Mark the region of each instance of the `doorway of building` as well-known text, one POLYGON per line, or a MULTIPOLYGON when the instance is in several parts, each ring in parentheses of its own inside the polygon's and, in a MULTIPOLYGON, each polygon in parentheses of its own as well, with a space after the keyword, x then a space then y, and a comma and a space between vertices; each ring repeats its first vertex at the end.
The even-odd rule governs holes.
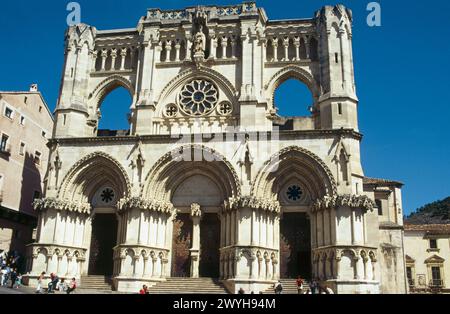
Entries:
POLYGON ((280 223, 280 277, 284 279, 295 278, 301 277, 305 279, 311 279, 312 272, 311 259, 311 243, 310 222, 307 218, 306 213, 284 213, 280 223))
POLYGON ((113 273, 114 260, 113 262, 113 250, 117 243, 117 238, 118 222, 115 214, 96 214, 93 219, 92 224, 92 232, 89 262, 89 275, 94 275, 111 276, 113 273))
POLYGON ((200 248, 199 271, 200 277, 211 278, 219 278, 220 274, 220 231, 221 229, 219 217, 216 213, 207 213, 203 215, 200 225, 200 248))
POLYGON ((189 214, 183 213, 178 213, 175 221, 173 226, 172 253, 172 258, 171 277, 190 277, 190 251, 192 244, 192 237, 193 223, 191 218, 189 214))

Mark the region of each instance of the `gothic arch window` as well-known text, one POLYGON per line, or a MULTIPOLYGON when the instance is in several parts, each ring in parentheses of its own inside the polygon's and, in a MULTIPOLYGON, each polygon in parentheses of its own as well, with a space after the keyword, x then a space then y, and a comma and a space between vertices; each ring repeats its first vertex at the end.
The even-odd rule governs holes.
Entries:
POLYGON ((279 85, 275 91, 274 100, 274 105, 278 110, 278 114, 285 117, 302 116, 310 116, 311 114, 309 108, 313 106, 314 102, 312 94, 308 87, 297 79, 293 78, 289 78, 279 85))
POLYGON ((129 91, 125 88, 121 86, 117 86, 110 91, 102 100, 97 112, 98 122, 98 127, 97 136, 107 136, 116 135, 119 133, 123 135, 127 135, 130 128, 128 117, 130 112, 130 108, 132 104, 132 98, 129 91))

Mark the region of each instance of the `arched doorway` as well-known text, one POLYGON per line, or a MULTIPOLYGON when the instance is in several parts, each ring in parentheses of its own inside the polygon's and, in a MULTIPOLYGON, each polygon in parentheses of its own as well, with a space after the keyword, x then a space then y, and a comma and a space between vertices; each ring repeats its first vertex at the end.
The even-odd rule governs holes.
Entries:
POLYGON ((144 195, 148 198, 158 199, 171 203, 176 210, 176 214, 172 227, 173 236, 170 248, 171 252, 171 277, 219 277, 221 262, 220 250, 224 244, 223 234, 225 230, 219 216, 226 200, 240 195, 240 187, 236 172, 223 156, 207 147, 195 145, 187 145, 178 148, 162 157, 150 171, 146 177, 147 184, 144 188, 144 195))
POLYGON ((192 261, 193 255, 198 253, 198 274, 201 277, 219 278, 220 264, 220 241, 221 227, 218 215, 220 209, 220 205, 223 201, 222 194, 213 179, 201 171, 197 171, 180 182, 173 193, 172 202, 178 211, 177 217, 174 224, 172 251, 172 277, 193 277, 197 271, 192 269, 192 267, 197 267, 192 261), (201 217, 193 217, 192 212, 192 206, 197 203, 201 212, 201 217))
POLYGON ((88 275, 95 275, 112 276, 114 271, 114 262, 113 257, 114 249, 117 245, 118 235, 118 218, 116 214, 117 193, 114 188, 107 186, 102 186, 95 194, 91 202, 93 209, 93 216, 91 220, 91 239, 89 255, 89 262, 88 275))
MULTIPOLYGON (((122 243, 124 236, 124 232, 120 232, 117 210, 117 202, 123 198, 130 194, 130 189, 131 185, 126 172, 117 160, 105 153, 101 152, 95 152, 80 159, 72 168, 61 185, 58 196, 62 199, 66 199, 81 204, 89 204, 90 209, 89 212, 90 216, 83 224, 86 231, 83 235, 78 237, 82 239, 82 245, 88 249, 87 252, 86 262, 88 266, 86 273, 89 275, 99 275, 108 276, 113 275, 114 258, 113 260, 114 249, 118 243, 122 243)), ((83 276, 85 271, 83 267, 83 276)))
POLYGON ((312 270, 311 251, 310 223, 306 213, 293 212, 289 213, 284 213, 280 223, 280 277, 285 279, 290 278, 297 278, 299 276, 305 279, 311 279, 312 270))
POLYGON ((98 275, 109 276, 113 275, 114 264, 113 257, 113 250, 117 243, 117 234, 118 222, 115 214, 100 213, 95 215, 92 221, 92 230, 90 250, 88 274, 91 275, 98 275))
POLYGON ((325 195, 331 195, 336 193, 337 187, 331 172, 322 160, 312 152, 300 147, 292 146, 284 149, 270 159, 271 163, 267 163, 258 173, 252 193, 260 197, 271 197, 279 202, 281 206, 279 257, 279 273, 281 278, 295 278, 299 276, 308 279, 314 278, 312 263, 313 240, 315 240, 314 233, 316 226, 309 221, 311 207, 314 201, 325 195))

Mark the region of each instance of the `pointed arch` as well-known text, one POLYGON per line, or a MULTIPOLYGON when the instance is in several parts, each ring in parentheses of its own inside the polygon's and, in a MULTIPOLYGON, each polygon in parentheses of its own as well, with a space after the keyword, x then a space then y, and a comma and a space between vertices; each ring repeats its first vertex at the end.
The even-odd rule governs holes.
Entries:
POLYGON ((206 176, 217 186, 221 193, 224 200, 233 197, 239 197, 241 194, 241 185, 236 171, 223 155, 212 149, 205 146, 197 145, 186 145, 177 148, 161 157, 154 165, 147 175, 145 180, 145 184, 142 189, 142 195, 144 198, 157 199, 170 202, 174 192, 180 184, 190 177, 197 175, 206 176), (175 156, 181 157, 180 153, 182 154, 202 156, 202 161, 187 161, 175 156))
POLYGON ((107 95, 117 88, 122 87, 126 89, 129 93, 132 100, 134 101, 134 86, 129 80, 122 76, 118 75, 113 75, 100 82, 97 86, 89 96, 90 100, 90 107, 98 109, 101 104, 107 95))
POLYGON ((265 163, 256 176, 252 190, 252 195, 259 197, 268 197, 276 201, 280 190, 289 180, 295 178, 300 181, 304 188, 306 188, 311 201, 326 195, 333 195, 337 194, 337 185, 332 173, 326 165, 318 156, 303 148, 296 146, 291 146, 282 150, 278 153, 274 155, 265 163))
POLYGON ((239 93, 234 86, 225 76, 218 72, 209 68, 201 67, 199 68, 194 68, 188 69, 182 72, 175 77, 166 85, 157 99, 157 103, 160 103, 176 90, 189 81, 193 79, 205 79, 210 80, 223 90, 229 100, 235 104, 237 102, 239 93))
POLYGON ((313 97, 314 102, 318 101, 320 94, 320 89, 316 80, 310 73, 298 66, 293 65, 289 65, 276 73, 271 78, 265 86, 266 96, 272 105, 274 102, 275 92, 279 86, 289 79, 296 79, 306 85, 310 91, 313 97))
POLYGON ((100 152, 94 152, 79 160, 68 172, 62 183, 58 192, 58 198, 76 201, 90 202, 95 192, 103 185, 108 184, 115 188, 119 198, 128 196, 131 192, 131 184, 126 171, 118 161, 106 153, 100 152))

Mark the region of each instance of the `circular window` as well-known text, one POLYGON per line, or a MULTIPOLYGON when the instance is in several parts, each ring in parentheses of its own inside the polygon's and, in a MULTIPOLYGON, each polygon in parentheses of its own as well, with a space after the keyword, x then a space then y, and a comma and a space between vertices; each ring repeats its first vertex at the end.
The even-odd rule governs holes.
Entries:
POLYGON ((226 116, 230 115, 233 111, 233 106, 230 102, 226 101, 219 103, 218 111, 220 115, 226 116))
POLYGON ((197 116, 204 115, 210 113, 215 107, 218 101, 218 90, 211 82, 203 80, 195 80, 184 86, 180 94, 179 99, 180 106, 183 111, 190 115, 197 116))
POLYGON ((114 201, 115 197, 115 194, 113 190, 109 188, 107 188, 103 190, 100 196, 101 201, 107 204, 108 204, 114 201))
POLYGON ((178 113, 178 109, 176 105, 172 104, 168 104, 170 105, 167 105, 165 111, 165 115, 170 118, 176 117, 178 113))
POLYGON ((303 192, 301 188, 297 185, 293 185, 289 187, 286 193, 287 193, 287 196, 290 201, 299 201, 301 198, 303 194, 303 192))

